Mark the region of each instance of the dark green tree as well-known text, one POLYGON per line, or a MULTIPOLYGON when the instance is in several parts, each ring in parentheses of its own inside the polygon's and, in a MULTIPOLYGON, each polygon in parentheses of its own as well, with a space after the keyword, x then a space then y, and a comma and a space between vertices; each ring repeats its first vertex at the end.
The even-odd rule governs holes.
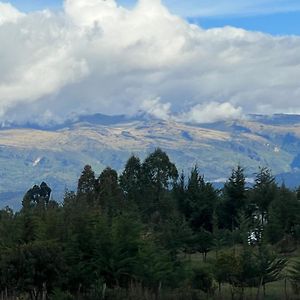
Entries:
POLYGON ((275 199, 271 203, 269 207, 269 215, 268 222, 266 225, 266 235, 269 242, 274 243, 278 242, 286 236, 294 236, 296 226, 300 223, 300 203, 298 199, 296 194, 285 187, 283 184, 278 190, 275 199))
POLYGON ((184 181, 184 177, 182 174, 174 190, 177 195, 176 196, 180 212, 184 215, 186 219, 191 225, 194 231, 200 230, 203 228, 208 231, 212 232, 213 228, 213 216, 217 203, 218 197, 218 193, 210 183, 205 182, 204 178, 200 175, 197 166, 191 172, 186 188, 184 181))
POLYGON ((141 188, 140 190, 141 170, 141 163, 139 158, 135 156, 131 156, 127 162, 124 170, 120 176, 119 181, 120 181, 120 185, 124 193, 125 197, 128 202, 132 203, 138 207, 139 208, 141 208, 141 204, 140 201, 142 200, 140 196, 141 188))
POLYGON ((141 196, 143 199, 141 206, 144 219, 148 219, 156 215, 159 217, 164 217, 172 211, 175 206, 173 199, 169 194, 175 183, 178 177, 178 172, 175 165, 170 160, 167 154, 160 149, 157 149, 148 156, 142 164, 141 175, 141 196))
POLYGON ((276 197, 277 192, 278 188, 276 184, 275 179, 271 172, 268 168, 261 168, 257 174, 256 173, 255 183, 251 193, 251 201, 256 205, 258 212, 258 216, 261 222, 263 226, 268 220, 269 207, 272 202, 276 197))
POLYGON ((225 228, 229 229, 233 231, 235 229, 239 226, 238 221, 238 217, 240 213, 242 213, 245 208, 246 204, 246 193, 245 182, 244 169, 238 165, 237 168, 233 169, 230 177, 225 184, 223 191, 223 200, 220 206, 219 211, 219 221, 221 226, 225 228))
POLYGON ((100 175, 96 183, 97 203, 102 211, 107 213, 110 217, 118 214, 124 206, 124 199, 122 191, 118 181, 118 175, 116 171, 110 168, 106 168, 100 175))

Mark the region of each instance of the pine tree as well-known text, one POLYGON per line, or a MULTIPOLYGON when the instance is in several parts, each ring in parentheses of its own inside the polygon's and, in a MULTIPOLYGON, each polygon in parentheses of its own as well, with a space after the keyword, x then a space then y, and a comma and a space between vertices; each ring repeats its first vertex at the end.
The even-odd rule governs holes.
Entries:
POLYGON ((261 168, 257 174, 256 173, 255 183, 251 194, 251 198, 252 202, 256 205, 259 213, 259 217, 261 222, 263 226, 268 220, 268 216, 269 210, 270 205, 275 198, 277 193, 277 186, 275 181, 275 177, 272 175, 271 171, 267 168, 261 168))
POLYGON ((195 231, 204 229, 208 231, 212 232, 213 228, 213 214, 215 209, 218 196, 217 192, 211 184, 205 182, 204 177, 200 175, 197 166, 191 172, 188 182, 186 190, 185 197, 182 207, 184 208, 183 213, 186 217, 195 231))
POLYGON ((226 228, 232 230, 232 231, 238 227, 238 217, 240 213, 242 213, 245 208, 246 204, 246 194, 245 181, 244 170, 241 166, 237 166, 237 168, 232 170, 232 174, 228 180, 225 184, 223 191, 223 201, 221 205, 220 211, 220 215, 219 219, 221 224, 226 228))
POLYGON ((85 193, 93 192, 95 187, 95 176, 94 171, 93 171, 91 166, 90 165, 86 165, 83 170, 81 175, 78 181, 77 193, 79 194, 82 193, 87 194, 85 193))

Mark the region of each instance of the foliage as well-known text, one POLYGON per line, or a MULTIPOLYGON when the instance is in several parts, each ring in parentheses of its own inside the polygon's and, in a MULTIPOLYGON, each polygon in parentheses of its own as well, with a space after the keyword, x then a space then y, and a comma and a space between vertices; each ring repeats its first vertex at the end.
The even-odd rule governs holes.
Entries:
MULTIPOLYGON (((238 293, 240 298, 244 297, 245 289, 256 287, 258 297, 266 285, 281 280, 288 260, 275 250, 285 254, 290 247, 294 251, 300 238, 300 214, 299 191, 291 191, 284 186, 278 187, 269 169, 261 168, 252 187, 246 188, 244 170, 239 166, 233 170, 223 189, 218 190, 202 176, 196 166, 187 177, 183 172, 178 179, 178 170, 164 151, 157 149, 142 161, 133 155, 126 164, 124 171, 120 174, 107 166, 97 178, 91 166, 85 166, 80 176, 76 192, 67 191, 61 204, 51 199, 51 188, 44 182, 29 189, 22 200, 22 209, 15 213, 8 207, 0 211, 0 292, 4 298, 25 297, 36 300, 49 299, 198 299, 213 297, 216 283, 227 288, 233 297, 238 293)), ((289 269, 288 276, 295 290, 299 290, 299 263, 295 261, 289 269)))

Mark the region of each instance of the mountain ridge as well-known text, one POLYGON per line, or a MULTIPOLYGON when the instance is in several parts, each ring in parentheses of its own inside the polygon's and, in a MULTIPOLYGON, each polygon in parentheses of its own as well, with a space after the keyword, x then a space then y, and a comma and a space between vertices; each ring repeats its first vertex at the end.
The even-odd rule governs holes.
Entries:
POLYGON ((222 121, 208 124, 195 124, 180 122, 173 120, 162 120, 141 114, 134 116, 108 116, 98 114, 79 117, 75 120, 66 122, 57 127, 19 126, 12 126, 0 129, 0 161, 2 168, 0 172, 0 202, 2 206, 9 205, 15 206, 16 201, 10 198, 10 194, 25 191, 34 184, 45 181, 53 188, 55 197, 60 197, 66 188, 72 189, 76 188, 76 181, 84 165, 90 163, 98 175, 108 164, 120 173, 131 153, 144 158, 157 147, 161 147, 182 170, 189 171, 196 163, 208 181, 217 181, 228 177, 232 168, 239 164, 245 168, 246 176, 251 179, 259 167, 269 166, 280 181, 284 180, 289 186, 297 186, 300 182, 300 116, 279 114, 271 116, 251 115, 239 120, 222 121))

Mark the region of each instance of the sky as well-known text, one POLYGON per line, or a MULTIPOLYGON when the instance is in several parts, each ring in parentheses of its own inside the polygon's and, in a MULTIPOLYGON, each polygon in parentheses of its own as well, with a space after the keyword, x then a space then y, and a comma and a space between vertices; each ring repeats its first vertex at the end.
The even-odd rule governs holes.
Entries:
POLYGON ((99 112, 109 114, 132 114, 145 111, 163 119, 174 119, 199 123, 239 117, 249 113, 300 113, 300 89, 298 79, 300 75, 300 0, 215 0, 142 0, 136 1, 124 0, 116 2, 112 0, 28 0, 12 0, 4 2, 0 2, 0 108, 0 122, 28 122, 33 120, 38 123, 61 122, 73 116, 99 112))
MULTIPOLYGON (((245 0, 241 1, 227 0, 218 0, 214 1, 208 0, 162 0, 171 12, 186 18, 189 22, 198 24, 205 28, 222 27, 228 25, 243 28, 249 30, 262 31, 267 33, 280 35, 287 34, 295 34, 300 35, 300 28, 299 24, 300 14, 300 1, 296 0, 245 0)), ((63 6, 63 0, 11 0, 9 2, 19 9, 27 12, 45 9, 61 10, 63 6)), ((118 4, 130 9, 138 2, 134 0, 118 0, 118 4)))

